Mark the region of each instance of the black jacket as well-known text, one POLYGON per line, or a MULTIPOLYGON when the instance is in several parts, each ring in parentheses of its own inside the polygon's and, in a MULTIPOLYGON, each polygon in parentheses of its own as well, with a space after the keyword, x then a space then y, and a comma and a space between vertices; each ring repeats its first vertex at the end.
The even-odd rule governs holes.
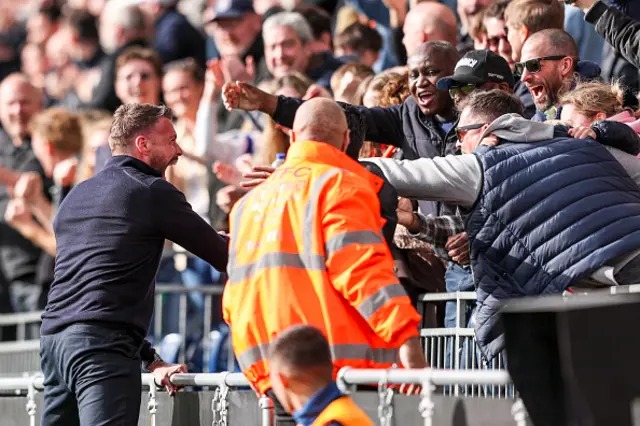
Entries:
POLYGON ((222 237, 194 212, 182 193, 161 177, 160 173, 141 161, 129 156, 115 156, 108 163, 105 169, 93 177, 75 186, 61 203, 54 221, 54 229, 57 245, 55 275, 42 321, 42 335, 55 333, 74 323, 92 321, 129 331, 142 343, 149 327, 153 310, 155 279, 165 240, 173 241, 205 260, 222 272, 226 269, 228 254, 228 240, 222 237))
POLYGON ((620 54, 635 67, 640 68, 640 22, 632 18, 613 7, 600 1, 593 5, 585 16, 585 20, 595 25, 596 31, 620 54))

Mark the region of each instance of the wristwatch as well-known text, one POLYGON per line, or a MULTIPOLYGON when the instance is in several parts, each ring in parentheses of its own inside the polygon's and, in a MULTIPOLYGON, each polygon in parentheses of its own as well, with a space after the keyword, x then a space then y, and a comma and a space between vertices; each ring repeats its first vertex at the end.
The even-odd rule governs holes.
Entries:
POLYGON ((152 360, 142 362, 143 367, 145 370, 150 372, 150 370, 153 366, 155 364, 160 362, 164 362, 163 360, 158 353, 154 351, 153 358, 152 360))

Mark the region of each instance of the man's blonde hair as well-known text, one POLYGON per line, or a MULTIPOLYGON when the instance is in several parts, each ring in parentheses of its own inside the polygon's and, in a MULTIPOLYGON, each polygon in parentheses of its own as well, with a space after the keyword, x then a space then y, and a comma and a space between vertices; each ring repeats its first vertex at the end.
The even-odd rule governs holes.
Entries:
POLYGON ((30 124, 32 134, 37 134, 51 143, 59 151, 69 154, 77 154, 81 152, 83 145, 83 140, 82 123, 79 117, 63 108, 49 108, 34 116, 30 124))
POLYGON ((525 26, 531 34, 546 29, 564 29, 564 6, 557 0, 512 0, 505 9, 504 15, 505 23, 515 27, 525 26))

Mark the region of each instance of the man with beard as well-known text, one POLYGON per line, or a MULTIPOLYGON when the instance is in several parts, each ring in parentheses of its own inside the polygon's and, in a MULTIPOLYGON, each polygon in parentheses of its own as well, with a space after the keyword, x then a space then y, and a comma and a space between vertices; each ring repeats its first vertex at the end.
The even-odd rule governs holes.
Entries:
POLYGON ((76 425, 117 424, 131 426, 138 425, 141 396, 140 362, 172 395, 178 388, 170 383, 170 375, 186 371, 186 365, 173 365, 163 362, 144 338, 149 327, 153 309, 155 278, 165 239, 175 242, 208 262, 220 271, 226 268, 229 243, 194 212, 182 193, 164 179, 166 168, 176 163, 183 150, 177 145, 171 110, 164 106, 127 104, 115 111, 109 142, 113 156, 101 172, 73 188, 61 204, 54 222, 57 246, 55 276, 42 320, 40 349, 45 391, 42 425, 76 425))
POLYGON ((557 103, 560 95, 571 89, 575 82, 576 74, 578 74, 581 80, 589 80, 599 78, 600 74, 600 68, 592 62, 579 62, 577 46, 571 35, 562 30, 551 29, 538 32, 529 37, 521 49, 521 61, 515 64, 516 72, 521 75, 521 81, 527 86, 538 111, 532 120, 541 121, 559 119, 561 113, 557 103))

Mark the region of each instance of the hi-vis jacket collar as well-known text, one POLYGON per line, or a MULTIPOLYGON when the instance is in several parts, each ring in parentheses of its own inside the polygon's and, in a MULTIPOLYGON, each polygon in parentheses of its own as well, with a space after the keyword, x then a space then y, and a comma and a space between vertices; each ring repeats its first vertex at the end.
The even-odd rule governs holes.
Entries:
POLYGON ((327 143, 312 141, 294 142, 289 148, 285 162, 282 167, 290 166, 302 160, 316 162, 343 169, 353 173, 367 180, 374 186, 376 193, 381 189, 384 183, 382 179, 370 172, 359 163, 351 158, 343 152, 327 143))

